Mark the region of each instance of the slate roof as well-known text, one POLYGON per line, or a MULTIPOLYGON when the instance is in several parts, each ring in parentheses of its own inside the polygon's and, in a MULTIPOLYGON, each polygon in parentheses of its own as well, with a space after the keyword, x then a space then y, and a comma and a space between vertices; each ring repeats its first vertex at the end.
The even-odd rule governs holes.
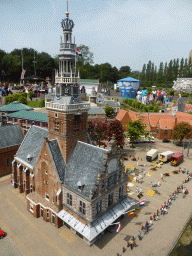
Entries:
POLYGON ((2 107, 0 107, 0 112, 14 112, 22 110, 33 110, 33 108, 29 106, 28 106, 16 101, 15 101, 11 103, 2 107))
POLYGON ((106 154, 107 150, 79 141, 77 141, 76 144, 73 149, 68 161, 65 173, 65 179, 64 184, 77 192, 78 192, 78 188, 77 183, 82 180, 82 181, 85 185, 82 191, 80 192, 82 196, 86 196, 89 201, 90 190, 93 189, 94 191, 99 169, 98 170, 99 167, 101 171, 104 170, 104 166, 103 166, 105 154, 106 154))
POLYGON ((19 125, 15 124, 16 125, 0 126, 0 148, 10 147, 11 146, 18 145, 22 143, 24 137, 22 133, 21 128, 20 129, 19 125))
POLYGON ((120 103, 116 101, 111 100, 111 102, 109 99, 108 101, 104 101, 105 105, 108 105, 112 107, 120 107, 120 103))
POLYGON ((48 137, 48 130, 44 128, 35 126, 33 125, 29 130, 22 143, 16 154, 15 159, 18 160, 29 167, 30 168, 34 168, 35 165, 41 149, 44 141, 45 140, 43 139, 48 137), (29 153, 32 157, 31 161, 28 161, 27 157, 28 155, 29 153))
POLYGON ((52 159, 55 166, 55 169, 60 182, 62 182, 64 181, 65 169, 66 167, 65 162, 60 149, 57 139, 52 139, 54 140, 50 140, 47 142, 48 144, 52 159))
POLYGON ((31 111, 22 110, 20 111, 9 114, 8 114, 5 116, 11 117, 24 119, 37 121, 44 122, 48 123, 48 113, 46 113, 31 111))
POLYGON ((104 108, 96 107, 91 107, 88 112, 88 115, 93 114, 104 114, 105 116, 105 113, 103 109, 104 108))

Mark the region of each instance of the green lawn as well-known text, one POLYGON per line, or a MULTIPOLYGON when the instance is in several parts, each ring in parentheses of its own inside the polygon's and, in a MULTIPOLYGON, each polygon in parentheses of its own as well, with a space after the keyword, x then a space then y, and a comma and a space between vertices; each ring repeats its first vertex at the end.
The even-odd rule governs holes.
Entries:
POLYGON ((29 101, 28 100, 27 105, 33 108, 39 108, 39 101, 29 101))
POLYGON ((178 242, 172 252, 171 252, 170 256, 191 256, 192 254, 192 218, 191 220, 186 228, 178 242))

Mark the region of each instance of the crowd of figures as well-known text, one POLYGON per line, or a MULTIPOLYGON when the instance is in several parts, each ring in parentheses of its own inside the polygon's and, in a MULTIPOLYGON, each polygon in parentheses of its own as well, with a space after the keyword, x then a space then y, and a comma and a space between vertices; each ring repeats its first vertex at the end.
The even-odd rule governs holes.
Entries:
MULTIPOLYGON (((168 199, 166 203, 165 201, 163 206, 162 204, 158 210, 151 216, 150 217, 149 221, 145 221, 147 222, 141 226, 141 230, 138 230, 138 233, 134 236, 132 236, 130 240, 127 243, 127 249, 128 247, 132 250, 133 248, 138 246, 136 242, 136 240, 137 236, 139 240, 143 240, 143 235, 146 235, 150 230, 151 226, 153 225, 153 221, 158 221, 162 218, 159 218, 160 214, 162 216, 166 214, 168 214, 168 210, 172 204, 172 202, 176 200, 178 196, 179 192, 183 194, 183 197, 184 199, 189 192, 188 189, 185 188, 185 184, 190 181, 191 178, 192 180, 192 173, 189 173, 189 169, 188 171, 186 171, 183 169, 179 168, 179 172, 181 172, 184 174, 186 173, 188 175, 186 179, 183 181, 181 185, 176 188, 176 189, 168 199)), ((122 250, 123 253, 127 250, 126 247, 123 247, 122 250)), ((137 214, 134 214, 133 217, 137 218, 137 214)), ((117 252, 117 256, 120 256, 119 252, 118 254, 117 252)), ((159 186, 161 185, 159 181, 159 186)), ((138 197, 139 199, 141 198, 139 197, 138 197)), ((138 210, 140 210, 139 207, 138 210)))
POLYGON ((159 101, 163 104, 165 104, 172 101, 174 95, 174 91, 171 91, 169 96, 164 87, 161 91, 160 89, 156 90, 155 87, 150 94, 148 92, 144 86, 143 89, 138 89, 137 93, 136 98, 138 101, 146 105, 149 105, 154 101, 158 102, 159 101))

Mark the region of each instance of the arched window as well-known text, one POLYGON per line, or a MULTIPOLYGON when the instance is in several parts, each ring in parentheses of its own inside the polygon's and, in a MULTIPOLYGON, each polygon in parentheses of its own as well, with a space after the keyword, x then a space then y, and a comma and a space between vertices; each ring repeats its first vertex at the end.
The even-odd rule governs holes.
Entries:
POLYGON ((31 183, 30 190, 31 194, 33 190, 33 185, 31 183))

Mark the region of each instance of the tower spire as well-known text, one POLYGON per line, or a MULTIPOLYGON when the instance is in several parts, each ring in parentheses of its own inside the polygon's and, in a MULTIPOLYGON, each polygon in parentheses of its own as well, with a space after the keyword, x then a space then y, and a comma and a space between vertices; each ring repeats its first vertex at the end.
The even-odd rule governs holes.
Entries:
POLYGON ((68 11, 68 0, 67 1, 67 13, 68 11))

